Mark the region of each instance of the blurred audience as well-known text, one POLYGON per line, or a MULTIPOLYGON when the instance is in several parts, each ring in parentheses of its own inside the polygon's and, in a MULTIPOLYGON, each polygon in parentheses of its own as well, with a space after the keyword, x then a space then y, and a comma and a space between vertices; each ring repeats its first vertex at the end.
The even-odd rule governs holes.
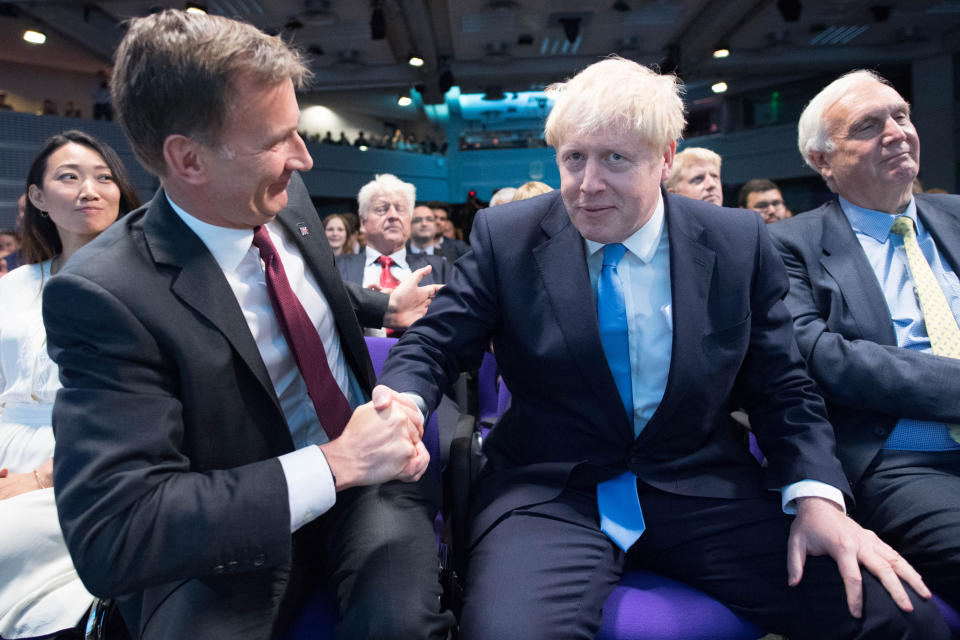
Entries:
POLYGON ((543 182, 535 181, 529 181, 517 188, 512 198, 512 201, 518 201, 527 199, 553 191, 553 188, 543 182))
POLYGON ((469 245, 455 237, 455 230, 449 218, 449 207, 446 203, 434 201, 428 204, 434 213, 437 230, 434 240, 435 255, 439 255, 452 262, 469 250, 469 245))
POLYGON ((745 183, 741 188, 738 194, 738 203, 739 207, 753 210, 760 214, 767 224, 781 220, 793 215, 785 205, 782 194, 777 185, 768 179, 752 179, 745 183))
POLYGON ((411 234, 407 244, 407 250, 411 253, 425 253, 429 255, 435 255, 434 242, 437 228, 435 216, 432 209, 424 203, 415 205, 411 225, 411 234))
POLYGON ((354 253, 353 241, 351 224, 344 214, 335 213, 325 217, 323 221, 326 237, 335 256, 345 253, 354 253))
POLYGON ((498 190, 492 195, 488 205, 488 207, 492 207, 508 203, 512 201, 515 193, 516 193, 516 188, 512 187, 505 187, 498 190))
POLYGON ((671 173, 665 184, 667 191, 695 199, 710 202, 722 207, 721 156, 709 149, 697 147, 689 147, 675 155, 671 173))
POLYGON ((50 635, 76 626, 92 601, 76 574, 62 536, 54 502, 52 455, 55 447, 51 419, 54 398, 60 386, 57 369, 47 355, 46 338, 41 315, 41 291, 48 280, 79 250, 125 213, 140 205, 136 192, 116 153, 102 141, 80 131, 69 131, 48 139, 30 167, 27 179, 28 200, 23 226, 22 249, 26 264, 0 279, 0 300, 4 301, 4 318, 0 326, 0 522, 6 523, 0 530, 0 634, 7 639, 50 635))

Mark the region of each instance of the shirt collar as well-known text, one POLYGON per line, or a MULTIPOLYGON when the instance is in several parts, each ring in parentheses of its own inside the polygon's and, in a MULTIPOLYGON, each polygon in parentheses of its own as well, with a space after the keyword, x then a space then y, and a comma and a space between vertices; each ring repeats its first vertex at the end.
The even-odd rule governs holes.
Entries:
MULTIPOLYGON (((622 242, 626 248, 644 263, 649 263, 654 257, 662 235, 664 219, 664 205, 662 194, 658 190, 658 199, 657 204, 651 217, 643 226, 622 242)), ((587 254, 592 256, 606 245, 585 238, 587 254)))
POLYGON ((200 238, 212 255, 224 273, 231 273, 236 269, 253 244, 253 229, 238 229, 222 227, 207 223, 191 215, 171 200, 169 195, 165 193, 168 202, 173 210, 194 233, 200 238))
MULTIPOLYGON (((885 242, 890 233, 891 225, 897 216, 886 213, 857 206, 842 197, 838 196, 841 208, 855 232, 866 235, 881 243, 885 242)), ((912 197, 906 209, 901 215, 909 216, 917 224, 916 201, 912 197)))
MULTIPOLYGON (((373 264, 383 254, 368 244, 365 248, 366 260, 366 264, 369 265, 373 264)), ((406 246, 402 246, 397 251, 389 255, 395 264, 406 265, 406 246)))

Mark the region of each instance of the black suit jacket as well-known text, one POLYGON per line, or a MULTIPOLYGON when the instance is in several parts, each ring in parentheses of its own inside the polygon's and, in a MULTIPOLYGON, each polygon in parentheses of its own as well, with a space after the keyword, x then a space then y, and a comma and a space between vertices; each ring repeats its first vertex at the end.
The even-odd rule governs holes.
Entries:
POLYGON ((451 262, 454 262, 470 250, 470 246, 466 243, 455 238, 445 238, 442 244, 435 250, 435 254, 451 262))
POLYGON ((476 368, 491 337, 503 377, 513 394, 512 405, 485 442, 488 466, 475 503, 474 538, 510 509, 550 500, 561 492, 573 473, 594 483, 629 468, 650 485, 675 494, 737 498, 753 495, 809 477, 847 490, 823 407, 794 342, 789 314, 781 299, 787 288, 787 278, 759 217, 751 211, 732 210, 664 193, 672 285, 673 349, 666 391, 660 406, 637 439, 621 402, 602 349, 582 237, 571 223, 558 191, 487 210, 476 217, 471 238, 472 251, 456 263, 452 275, 425 315, 393 348, 379 380, 395 389, 419 393, 430 408, 436 405, 440 389, 461 370, 476 368), (740 441, 728 415, 732 401, 747 408, 770 465, 763 473, 740 441))
MULTIPOLYGON (((406 255, 407 264, 412 271, 428 265, 433 267, 430 273, 421 281, 421 285, 436 284, 445 284, 447 279, 449 266, 446 260, 434 255, 412 253, 408 251, 406 255)), ((355 254, 342 254, 336 257, 336 265, 344 281, 362 285, 366 259, 365 251, 355 254)))
MULTIPOLYGON (((836 430, 838 454, 851 481, 856 483, 878 452, 900 417, 960 423, 960 361, 897 347, 889 308, 876 276, 837 200, 832 201, 816 209, 769 226, 790 278, 790 290, 785 302, 793 315, 797 342, 826 400, 829 417, 836 430)), ((919 194, 915 195, 920 220, 955 273, 960 273, 960 196, 919 194)))
MULTIPOLYGON (((54 408, 56 497, 64 535, 81 580, 94 595, 119 597, 127 626, 146 637, 196 637, 200 629, 217 629, 204 637, 268 637, 291 574, 293 538, 308 535, 310 524, 291 537, 287 489, 278 456, 294 449, 292 439, 264 364, 235 297, 216 261, 202 242, 171 209, 162 190, 146 206, 124 217, 74 256, 44 290, 43 311, 51 355, 58 364, 63 385, 54 408)), ((373 371, 350 297, 339 278, 320 220, 298 175, 289 186, 289 204, 279 216, 331 306, 346 361, 365 391, 372 389, 373 371)), ((379 305, 386 296, 358 289, 353 293, 379 305)))

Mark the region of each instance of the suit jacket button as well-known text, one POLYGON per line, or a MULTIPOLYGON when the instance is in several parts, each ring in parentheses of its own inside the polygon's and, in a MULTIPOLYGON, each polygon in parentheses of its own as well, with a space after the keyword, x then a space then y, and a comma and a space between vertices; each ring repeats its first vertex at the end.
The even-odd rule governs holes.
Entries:
POLYGON ((253 562, 254 566, 258 567, 262 566, 265 562, 265 558, 263 554, 257 554, 254 559, 253 562))
POLYGON ((874 428, 874 431, 875 435, 879 437, 883 437, 887 435, 887 429, 879 426, 874 428))
POLYGON ((213 569, 213 573, 216 575, 221 575, 224 571, 224 566, 222 565, 216 565, 213 569))

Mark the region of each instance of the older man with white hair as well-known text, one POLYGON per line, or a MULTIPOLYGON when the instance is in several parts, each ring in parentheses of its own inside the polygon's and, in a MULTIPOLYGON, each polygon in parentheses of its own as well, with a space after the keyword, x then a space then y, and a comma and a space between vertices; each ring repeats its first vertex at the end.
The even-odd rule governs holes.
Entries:
POLYGON ((837 436, 838 454, 854 490, 857 506, 854 515, 912 562, 936 592, 956 608, 960 606, 960 426, 960 221, 960 196, 912 194, 912 185, 919 169, 919 138, 910 118, 910 106, 886 80, 869 71, 855 71, 833 81, 813 99, 800 117, 798 143, 805 160, 838 196, 817 209, 770 227, 792 281, 786 303, 793 315, 798 344, 825 398, 837 436))
POLYGON ((484 443, 487 460, 474 499, 462 631, 467 638, 593 638, 602 622, 603 604, 627 567, 643 567, 696 586, 769 631, 800 638, 940 638, 948 633, 919 576, 900 556, 843 513, 849 486, 835 455, 832 427, 795 346, 790 316, 781 299, 787 293, 787 277, 759 216, 664 193, 660 184, 669 174, 685 119, 678 80, 627 60, 611 57, 552 89, 557 99, 546 124, 546 139, 555 149, 562 183, 558 192, 481 211, 474 221, 470 253, 460 259, 426 315, 394 347, 379 380, 396 391, 414 393, 429 410, 460 368, 477 363, 491 339, 512 404, 484 443), (728 414, 730 405, 746 406, 769 465, 762 469, 738 439, 728 414))
POLYGON ((360 283, 364 286, 387 292, 391 291, 403 280, 413 276, 413 272, 429 265, 433 270, 422 278, 422 284, 441 284, 445 282, 447 273, 447 263, 441 258, 423 253, 408 252, 405 246, 411 235, 411 220, 416 198, 415 185, 405 182, 391 174, 379 174, 359 190, 358 197, 359 215, 366 242, 365 250, 358 254, 344 254, 337 257, 337 266, 344 281, 360 283))

